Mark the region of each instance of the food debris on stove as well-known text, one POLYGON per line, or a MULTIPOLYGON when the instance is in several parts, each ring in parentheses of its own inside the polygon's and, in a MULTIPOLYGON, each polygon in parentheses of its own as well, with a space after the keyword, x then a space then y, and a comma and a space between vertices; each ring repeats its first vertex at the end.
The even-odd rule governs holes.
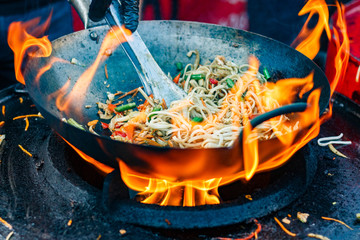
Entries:
POLYGON ((309 237, 318 239, 323 240, 330 240, 330 239, 324 236, 319 234, 309 233, 307 236, 309 237))
POLYGON ((127 233, 128 232, 124 229, 120 229, 119 232, 122 236, 123 235, 127 233))
POLYGON ((255 231, 251 233, 247 236, 243 238, 237 238, 233 239, 235 238, 219 237, 215 239, 219 240, 249 240, 253 238, 258 239, 258 234, 261 232, 262 228, 261 224, 257 221, 259 220, 254 219, 254 223, 255 223, 257 227, 255 231))
POLYGON ((0 124, 0 128, 4 126, 5 122, 6 121, 1 121, 0 124))
POLYGON ((10 224, 2 218, 0 216, 0 222, 6 227, 11 230, 13 229, 12 225, 10 224))
POLYGON ((339 223, 343 225, 349 229, 351 230, 355 230, 342 221, 337 219, 326 217, 320 217, 325 220, 334 221, 339 223))
POLYGON ((71 219, 67 222, 67 226, 71 226, 72 224, 72 219, 71 219))
POLYGON ((0 136, 0 147, 1 145, 5 139, 6 134, 5 136, 5 134, 1 135, 0 136))
POLYGON ((19 101, 22 105, 23 101, 23 98, 21 97, 19 97, 19 101))
POLYGON ((289 230, 285 228, 283 224, 275 217, 274 218, 274 219, 284 232, 290 236, 294 237, 298 235, 294 233, 289 231, 289 230))
POLYGON ((282 222, 286 224, 290 224, 292 222, 286 217, 282 219, 282 222))
POLYGON ((2 113, 4 117, 5 115, 6 108, 4 104, 2 107, 2 113))
POLYGON ((331 144, 328 145, 328 146, 331 151, 335 154, 341 157, 348 158, 348 157, 339 151, 331 144))
POLYGON ((307 218, 310 216, 308 215, 310 214, 306 213, 297 212, 297 217, 302 223, 306 223, 307 222, 307 218))
POLYGON ((10 239, 14 233, 14 231, 11 231, 7 236, 5 240, 10 240, 10 239))
POLYGON ((23 149, 22 145, 18 144, 19 148, 26 154, 31 157, 33 156, 31 153, 24 148, 23 149))
POLYGON ((245 195, 245 198, 251 201, 253 200, 252 196, 250 195, 245 195))
POLYGON ((336 149, 333 145, 334 144, 349 145, 353 143, 350 141, 344 141, 340 139, 343 137, 343 133, 341 133, 341 134, 337 136, 333 136, 327 137, 319 138, 317 142, 319 146, 328 146, 331 151, 335 154, 341 157, 348 158, 348 157, 336 149))

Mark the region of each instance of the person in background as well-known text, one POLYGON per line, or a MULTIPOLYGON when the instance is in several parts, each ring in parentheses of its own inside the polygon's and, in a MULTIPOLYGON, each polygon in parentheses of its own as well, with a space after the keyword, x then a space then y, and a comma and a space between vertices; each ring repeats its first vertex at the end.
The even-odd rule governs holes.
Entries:
POLYGON ((48 35, 50 40, 52 40, 72 32, 73 30, 70 4, 65 0, 0 0, 0 49, 1 47, 0 56, 0 89, 2 89, 15 83, 16 83, 14 68, 14 58, 13 53, 7 42, 8 28, 11 23, 17 21, 27 21, 40 16, 42 24, 48 17, 52 11, 51 21, 48 29, 44 35, 48 35))

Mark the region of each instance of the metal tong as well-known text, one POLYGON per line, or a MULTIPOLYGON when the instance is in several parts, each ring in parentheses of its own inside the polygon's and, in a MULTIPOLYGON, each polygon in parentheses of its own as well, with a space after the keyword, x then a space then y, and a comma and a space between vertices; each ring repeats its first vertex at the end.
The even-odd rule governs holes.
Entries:
POLYGON ((117 36, 118 40, 122 39, 126 39, 126 42, 121 42, 122 47, 134 66, 147 94, 153 94, 155 99, 164 99, 167 105, 170 106, 171 102, 182 99, 186 97, 186 93, 171 80, 162 70, 156 62, 137 31, 136 31, 130 36, 126 34, 121 26, 121 19, 120 10, 121 2, 117 0, 92 0, 91 5, 89 0, 69 0, 78 13, 86 28, 92 25, 95 25, 93 21, 97 21, 104 19, 111 29, 118 27, 122 30, 113 32, 121 35, 117 36))

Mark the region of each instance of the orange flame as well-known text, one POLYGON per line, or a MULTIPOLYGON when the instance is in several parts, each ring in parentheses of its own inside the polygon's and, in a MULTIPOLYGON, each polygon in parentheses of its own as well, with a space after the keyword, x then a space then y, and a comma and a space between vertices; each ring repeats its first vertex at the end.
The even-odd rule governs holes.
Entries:
POLYGON ((64 138, 62 137, 63 140, 76 151, 79 155, 80 156, 87 162, 93 165, 99 170, 101 174, 106 175, 110 173, 114 170, 113 168, 106 165, 85 154, 85 153, 81 151, 74 146, 64 138))
POLYGON ((292 46, 296 46, 296 50, 302 53, 311 59, 314 59, 320 49, 320 38, 325 28, 325 30, 328 38, 330 39, 331 36, 329 24, 328 25, 329 17, 329 13, 327 5, 324 0, 309 0, 303 8, 298 15, 300 16, 309 13, 309 16, 297 38, 293 42, 292 46), (318 23, 314 29, 309 29, 308 25, 314 14, 318 13, 318 23))
MULTIPOLYGON (((251 137, 252 133, 257 131, 248 124, 243 128, 243 156, 244 166, 243 170, 232 176, 226 176, 209 180, 197 181, 169 181, 165 175, 163 179, 146 177, 127 166, 121 160, 119 164, 123 180, 131 188, 139 192, 143 203, 154 203, 162 205, 193 206, 207 204, 216 204, 220 203, 218 192, 218 187, 240 179, 250 180, 254 174, 276 168, 282 165, 297 151, 318 135, 320 128, 320 124, 330 117, 331 113, 326 114, 319 118, 319 110, 320 88, 310 92, 307 102, 309 107, 302 113, 294 113, 290 115, 290 122, 275 126, 276 139, 266 140, 260 140, 251 137)), ((328 20, 329 14, 325 0, 309 0, 299 14, 300 15, 310 12, 310 16, 298 37, 293 43, 298 44, 296 49, 312 59, 316 56, 320 48, 320 37, 324 29, 330 38, 330 31, 328 20), (315 29, 307 29, 310 19, 316 12, 320 16, 315 29)), ((313 73, 302 79, 286 79, 267 84, 271 91, 264 93, 268 101, 265 105, 266 111, 274 108, 272 99, 276 99, 280 105, 290 104, 297 96, 301 97, 313 88, 313 73)), ((342 77, 348 59, 349 49, 349 44, 346 32, 346 26, 343 19, 343 7, 337 3, 339 18, 336 24, 340 26, 343 42, 338 44, 339 53, 336 58, 337 80, 342 77)), ((233 125, 238 126, 238 121, 242 116, 244 123, 249 121, 247 113, 243 113, 238 117, 233 110, 233 125)), ((259 64, 255 58, 250 58, 251 71, 257 71, 259 64)), ((238 97, 245 91, 236 86, 232 89, 238 97)), ((331 86, 331 95, 335 89, 336 83, 331 86)), ((220 111, 217 116, 221 118, 225 111, 220 111)), ((271 125, 276 121, 269 120, 271 125)), ((229 106, 222 106, 223 110, 229 106)))
POLYGON ((72 108, 72 112, 82 112, 80 110, 83 106, 84 97, 85 97, 89 86, 97 70, 99 65, 109 57, 105 52, 109 50, 113 51, 120 43, 120 41, 126 41, 126 39, 118 36, 122 36, 122 31, 124 31, 127 36, 131 34, 130 30, 118 28, 113 28, 113 30, 108 32, 103 41, 101 47, 97 56, 94 62, 77 80, 71 91, 67 89, 63 88, 56 100, 56 106, 60 111, 65 112, 72 108))
POLYGON ((16 79, 21 83, 25 85, 25 81, 21 69, 24 58, 28 55, 32 57, 47 57, 51 55, 52 49, 51 44, 47 36, 44 36, 40 38, 34 37, 43 35, 46 30, 49 26, 52 13, 50 15, 44 23, 38 26, 41 18, 36 18, 26 22, 14 22, 10 24, 8 31, 8 43, 10 47, 14 53, 14 63, 16 79))

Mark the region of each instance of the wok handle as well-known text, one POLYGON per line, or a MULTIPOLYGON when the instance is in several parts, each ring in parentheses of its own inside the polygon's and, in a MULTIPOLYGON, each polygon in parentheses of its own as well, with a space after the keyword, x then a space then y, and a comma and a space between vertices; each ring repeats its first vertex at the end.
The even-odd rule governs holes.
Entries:
MULTIPOLYGON (((306 102, 296 102, 298 103, 294 103, 283 106, 270 111, 262 114, 256 117, 250 121, 251 126, 254 128, 265 121, 266 121, 274 117, 276 117, 285 114, 296 112, 301 112, 305 111, 308 105, 306 102)), ((240 142, 241 140, 242 142, 242 137, 243 131, 241 131, 239 135, 240 142)))
POLYGON ((92 1, 89 8, 89 17, 92 21, 97 22, 102 20, 105 16, 107 10, 112 2, 112 0, 92 0, 92 1))
POLYGON ((285 114, 296 112, 304 112, 307 107, 307 103, 303 102, 297 102, 299 103, 294 103, 280 107, 268 112, 262 114, 256 117, 250 121, 251 124, 253 128, 254 128, 265 121, 266 121, 274 117, 276 117, 285 114))

